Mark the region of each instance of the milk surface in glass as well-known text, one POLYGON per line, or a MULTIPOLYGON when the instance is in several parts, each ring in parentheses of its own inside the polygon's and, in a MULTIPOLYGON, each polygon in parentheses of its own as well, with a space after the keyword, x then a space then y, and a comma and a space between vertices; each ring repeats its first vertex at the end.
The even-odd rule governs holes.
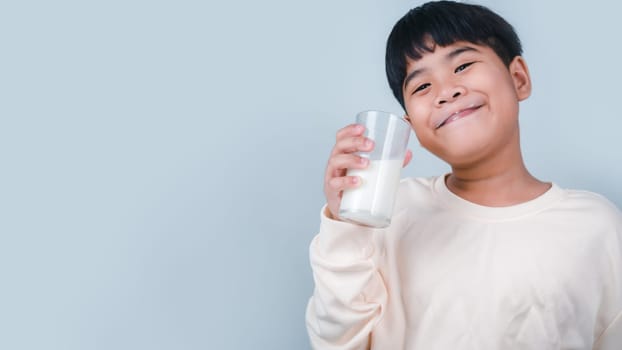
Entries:
POLYGON ((358 176, 361 180, 361 185, 356 188, 344 191, 340 208, 340 217, 347 220, 349 219, 367 225, 377 227, 385 227, 389 224, 395 200, 396 191, 399 183, 401 170, 403 161, 398 159, 393 160, 371 160, 367 169, 348 169, 348 176, 358 176))

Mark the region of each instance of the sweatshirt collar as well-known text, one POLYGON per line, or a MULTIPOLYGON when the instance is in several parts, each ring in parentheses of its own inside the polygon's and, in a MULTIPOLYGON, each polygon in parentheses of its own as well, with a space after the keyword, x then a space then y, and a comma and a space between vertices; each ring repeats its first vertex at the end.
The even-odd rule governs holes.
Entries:
POLYGON ((450 191, 447 187, 445 181, 447 175, 435 178, 433 186, 435 192, 443 206, 456 211, 463 215, 488 221, 501 221, 510 220, 537 213, 550 207, 564 197, 565 191, 553 182, 551 188, 541 195, 529 201, 514 205, 502 207, 492 207, 480 205, 466 200, 450 191))

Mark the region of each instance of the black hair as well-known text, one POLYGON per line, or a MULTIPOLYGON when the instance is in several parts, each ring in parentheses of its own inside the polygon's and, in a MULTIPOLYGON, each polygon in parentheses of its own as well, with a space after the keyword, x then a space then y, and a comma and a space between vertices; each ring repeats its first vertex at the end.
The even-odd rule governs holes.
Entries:
POLYGON ((406 75, 407 57, 416 60, 420 59, 424 53, 433 51, 436 45, 443 47, 459 41, 465 41, 490 47, 508 67, 514 57, 522 55, 522 49, 520 41, 513 27, 504 19, 486 7, 479 5, 460 3, 449 1, 434 1, 412 9, 395 24, 387 40, 385 67, 389 85, 394 95, 405 110, 402 86, 406 75))

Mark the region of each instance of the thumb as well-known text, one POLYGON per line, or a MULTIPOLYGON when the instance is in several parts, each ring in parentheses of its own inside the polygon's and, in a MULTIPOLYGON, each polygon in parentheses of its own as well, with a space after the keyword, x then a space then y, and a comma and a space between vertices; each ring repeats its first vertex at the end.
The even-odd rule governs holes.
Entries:
POLYGON ((405 156, 404 162, 403 163, 403 167, 406 167, 409 163, 411 160, 413 155, 411 150, 407 150, 405 156))

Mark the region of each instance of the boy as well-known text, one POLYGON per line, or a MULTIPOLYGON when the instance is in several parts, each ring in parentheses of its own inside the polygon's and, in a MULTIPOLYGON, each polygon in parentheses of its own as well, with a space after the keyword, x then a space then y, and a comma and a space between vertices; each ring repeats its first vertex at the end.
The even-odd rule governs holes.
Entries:
POLYGON ((346 168, 365 168, 368 163, 354 152, 371 150, 374 145, 363 137, 363 127, 352 124, 339 131, 326 171, 324 191, 328 202, 322 213, 320 231, 311 244, 310 254, 316 287, 308 305, 306 318, 311 344, 318 349, 421 349, 425 350, 476 349, 622 349, 622 215, 616 207, 601 196, 585 191, 567 190, 532 177, 523 163, 519 144, 518 103, 531 95, 531 81, 519 40, 511 26, 498 15, 481 6, 443 1, 424 4, 408 12, 395 26, 387 42, 386 69, 391 90, 402 105, 421 145, 452 166, 449 174, 434 178, 403 179, 401 183, 391 225, 385 229, 374 229, 340 221, 337 216, 342 190, 358 186, 359 179, 346 176, 346 168))

